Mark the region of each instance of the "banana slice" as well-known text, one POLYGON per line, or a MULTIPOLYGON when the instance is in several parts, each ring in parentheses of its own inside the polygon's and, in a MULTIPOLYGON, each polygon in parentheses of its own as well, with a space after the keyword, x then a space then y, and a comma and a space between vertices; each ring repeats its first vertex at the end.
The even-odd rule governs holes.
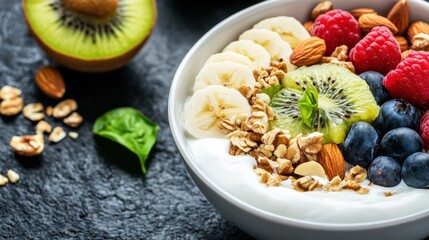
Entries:
POLYGON ((232 51, 248 57, 253 64, 253 69, 258 69, 262 67, 266 67, 270 66, 270 54, 261 46, 252 41, 248 40, 241 40, 237 41, 233 41, 223 49, 223 52, 230 51, 232 51))
POLYGON ((283 41, 279 34, 275 32, 264 29, 251 29, 246 31, 239 36, 239 40, 251 40, 265 48, 269 52, 271 60, 276 61, 282 60, 287 63, 288 71, 296 69, 296 66, 290 63, 289 59, 292 52, 290 45, 285 41, 283 41))
POLYGON ((293 49, 302 41, 306 39, 310 38, 310 34, 308 32, 300 22, 293 17, 279 16, 265 19, 254 25, 254 28, 261 29, 265 29, 276 32, 280 35, 283 40, 289 43, 292 49, 293 49))
POLYGON ((240 113, 245 113, 250 114, 251 110, 246 98, 240 94, 238 90, 217 85, 212 85, 203 89, 197 90, 192 96, 185 106, 184 115, 185 113, 185 121, 184 125, 186 130, 195 138, 224 137, 225 135, 217 126, 218 122, 225 118, 231 118, 240 113))
POLYGON ((253 71, 248 67, 242 64, 232 62, 228 61, 221 61, 223 62, 211 63, 206 65, 201 69, 196 78, 193 89, 195 91, 206 87, 210 85, 221 85, 230 88, 237 88, 243 84, 250 86, 252 89, 255 85, 255 79, 253 75, 253 71))
POLYGON ((245 56, 236 52, 230 51, 225 51, 227 52, 223 52, 215 54, 209 57, 209 58, 205 63, 205 65, 212 63, 220 62, 224 61, 228 61, 245 65, 249 67, 249 68, 253 70, 253 64, 248 57, 245 56))

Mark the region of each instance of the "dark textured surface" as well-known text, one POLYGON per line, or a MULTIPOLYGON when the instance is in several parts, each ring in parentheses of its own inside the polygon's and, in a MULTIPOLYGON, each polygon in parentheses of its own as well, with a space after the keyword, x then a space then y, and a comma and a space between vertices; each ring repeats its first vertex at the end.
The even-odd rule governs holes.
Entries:
MULTIPOLYGON (((85 117, 85 122, 78 130, 80 137, 76 140, 67 139, 57 144, 48 143, 42 157, 27 159, 13 155, 8 143, 12 135, 34 134, 34 124, 20 115, 14 118, 0 118, 0 173, 5 174, 8 168, 16 170, 21 176, 20 182, 14 185, 10 184, 0 188, 0 239, 191 239, 248 239, 249 237, 221 216, 202 195, 189 176, 176 149, 168 126, 167 103, 170 84, 177 66, 190 48, 206 31, 225 18, 258 1, 200 1, 158 0, 158 21, 154 32, 147 44, 135 59, 122 69, 105 74, 83 74, 60 67, 67 84, 66 97, 76 99, 79 104, 79 112, 85 117), (148 175, 141 174, 138 159, 119 146, 103 139, 94 137, 91 130, 94 119, 106 111, 119 106, 129 106, 137 108, 158 123, 161 128, 158 138, 147 165, 148 175)), ((0 87, 7 84, 21 88, 26 103, 41 102, 46 106, 57 103, 43 95, 34 84, 34 73, 40 67, 47 64, 53 64, 38 47, 28 32, 18 0, 2 0, 0 6, 0 87)), ((47 118, 53 125, 63 125, 58 121, 47 118)))

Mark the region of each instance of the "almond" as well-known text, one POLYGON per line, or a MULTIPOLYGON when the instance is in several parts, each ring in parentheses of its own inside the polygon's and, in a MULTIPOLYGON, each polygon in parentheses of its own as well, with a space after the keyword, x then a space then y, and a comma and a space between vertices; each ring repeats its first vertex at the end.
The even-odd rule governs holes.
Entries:
POLYGON ((301 164, 300 164, 295 168, 294 173, 301 176, 314 176, 325 177, 326 175, 323 167, 318 162, 312 161, 308 161, 310 162, 305 162, 301 164))
POLYGON ((416 21, 409 26, 407 31, 407 35, 409 42, 412 42, 414 36, 420 33, 424 33, 429 34, 429 24, 425 22, 421 21, 416 21))
POLYGON ((403 52, 409 48, 409 45, 407 39, 405 37, 398 35, 396 35, 394 36, 398 43, 400 47, 400 51, 403 52))
POLYGON ((407 0, 399 0, 393 7, 388 14, 387 17, 397 28, 398 30, 397 34, 403 34, 406 30, 409 24, 410 20, 410 11, 407 0))
POLYGON ((303 24, 303 25, 306 30, 307 30, 310 34, 313 27, 314 23, 313 21, 312 21, 308 21, 303 24))
POLYGON ((358 19, 359 27, 365 32, 370 32, 373 27, 380 26, 384 26, 390 29, 390 30, 393 34, 397 34, 398 30, 394 24, 388 19, 379 15, 373 14, 364 14, 358 19))
POLYGON ((64 96, 65 92, 65 84, 63 79, 59 71, 52 67, 46 66, 39 69, 36 74, 35 77, 36 84, 43 93, 52 98, 56 99, 60 99, 64 96))
POLYGON ((316 5, 316 7, 312 10, 311 14, 311 18, 314 20, 320 15, 321 15, 333 9, 333 5, 332 2, 328 1, 324 1, 316 5))
POLYGON ((378 14, 374 9, 368 8, 358 8, 356 9, 350 10, 349 13, 357 19, 361 18, 359 17, 365 14, 378 14))
POLYGON ((309 66, 318 62, 321 60, 326 50, 326 45, 324 40, 320 38, 316 37, 310 37, 297 45, 293 51, 290 57, 290 62, 298 67, 303 66, 309 66))
POLYGON ((327 176, 329 180, 333 179, 335 176, 339 176, 343 180, 345 176, 346 166, 345 161, 342 154, 340 150, 336 144, 325 144, 322 149, 319 153, 318 160, 324 169, 327 176))

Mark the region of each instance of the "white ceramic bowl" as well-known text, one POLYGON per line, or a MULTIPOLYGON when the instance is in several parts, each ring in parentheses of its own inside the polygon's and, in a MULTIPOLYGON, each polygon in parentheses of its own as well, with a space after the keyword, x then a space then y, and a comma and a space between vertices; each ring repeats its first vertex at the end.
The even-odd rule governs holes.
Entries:
MULTIPOLYGON (((192 87, 196 76, 207 58, 211 55, 219 52, 229 43, 237 39, 240 33, 250 28, 259 21, 265 18, 283 15, 295 17, 302 22, 306 20, 311 10, 319 1, 315 0, 272 0, 255 5, 237 13, 218 24, 198 41, 185 57, 177 70, 172 83, 170 92, 168 110, 170 125, 175 142, 183 158, 188 171, 196 184, 209 201, 227 218, 243 230, 256 238, 265 239, 373 239, 422 239, 429 236, 429 190, 418 197, 413 195, 413 190, 405 190, 394 200, 386 200, 386 204, 381 203, 365 206, 365 201, 360 196, 356 204, 359 208, 353 209, 353 202, 343 208, 329 205, 336 205, 335 201, 328 201, 343 195, 330 195, 314 197, 310 194, 302 195, 304 200, 298 199, 287 199, 288 204, 296 204, 297 209, 308 209, 304 217, 298 217, 296 213, 292 214, 285 213, 279 214, 275 211, 268 210, 261 205, 247 201, 230 190, 226 190, 224 186, 205 173, 196 157, 202 154, 196 154, 190 144, 193 140, 186 133, 183 126, 183 111, 185 102, 192 93, 192 87), (311 211, 327 215, 311 217, 311 211), (323 206, 327 209, 313 209, 318 206, 323 206), (304 207, 302 202, 307 202, 304 207)), ((385 16, 396 0, 362 0, 356 1, 332 0, 335 8, 348 10, 361 7, 374 8, 381 14, 385 16)), ((425 20, 429 23, 429 3, 416 0, 409 0, 412 20, 425 20)), ((386 198, 377 197, 382 201, 386 198)))

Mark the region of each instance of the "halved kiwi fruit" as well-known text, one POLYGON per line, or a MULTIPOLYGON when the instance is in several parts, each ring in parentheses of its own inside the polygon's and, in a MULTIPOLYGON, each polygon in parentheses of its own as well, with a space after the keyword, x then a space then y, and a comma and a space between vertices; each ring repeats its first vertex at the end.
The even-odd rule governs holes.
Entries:
POLYGON ((81 71, 96 72, 107 71, 121 67, 131 60, 144 44, 151 33, 156 21, 156 6, 154 0, 23 0, 23 10, 28 26, 41 46, 52 59, 70 68, 81 71))
POLYGON ((308 133, 316 131, 324 133, 325 143, 334 143, 338 144, 343 142, 349 129, 353 123, 360 121, 373 122, 379 114, 379 108, 368 86, 365 81, 345 68, 329 64, 322 64, 309 67, 303 67, 297 70, 287 73, 282 81, 283 89, 278 92, 273 98, 270 104, 276 114, 278 119, 270 123, 271 129, 276 127, 289 130, 291 135, 295 136, 299 133, 308 133))

